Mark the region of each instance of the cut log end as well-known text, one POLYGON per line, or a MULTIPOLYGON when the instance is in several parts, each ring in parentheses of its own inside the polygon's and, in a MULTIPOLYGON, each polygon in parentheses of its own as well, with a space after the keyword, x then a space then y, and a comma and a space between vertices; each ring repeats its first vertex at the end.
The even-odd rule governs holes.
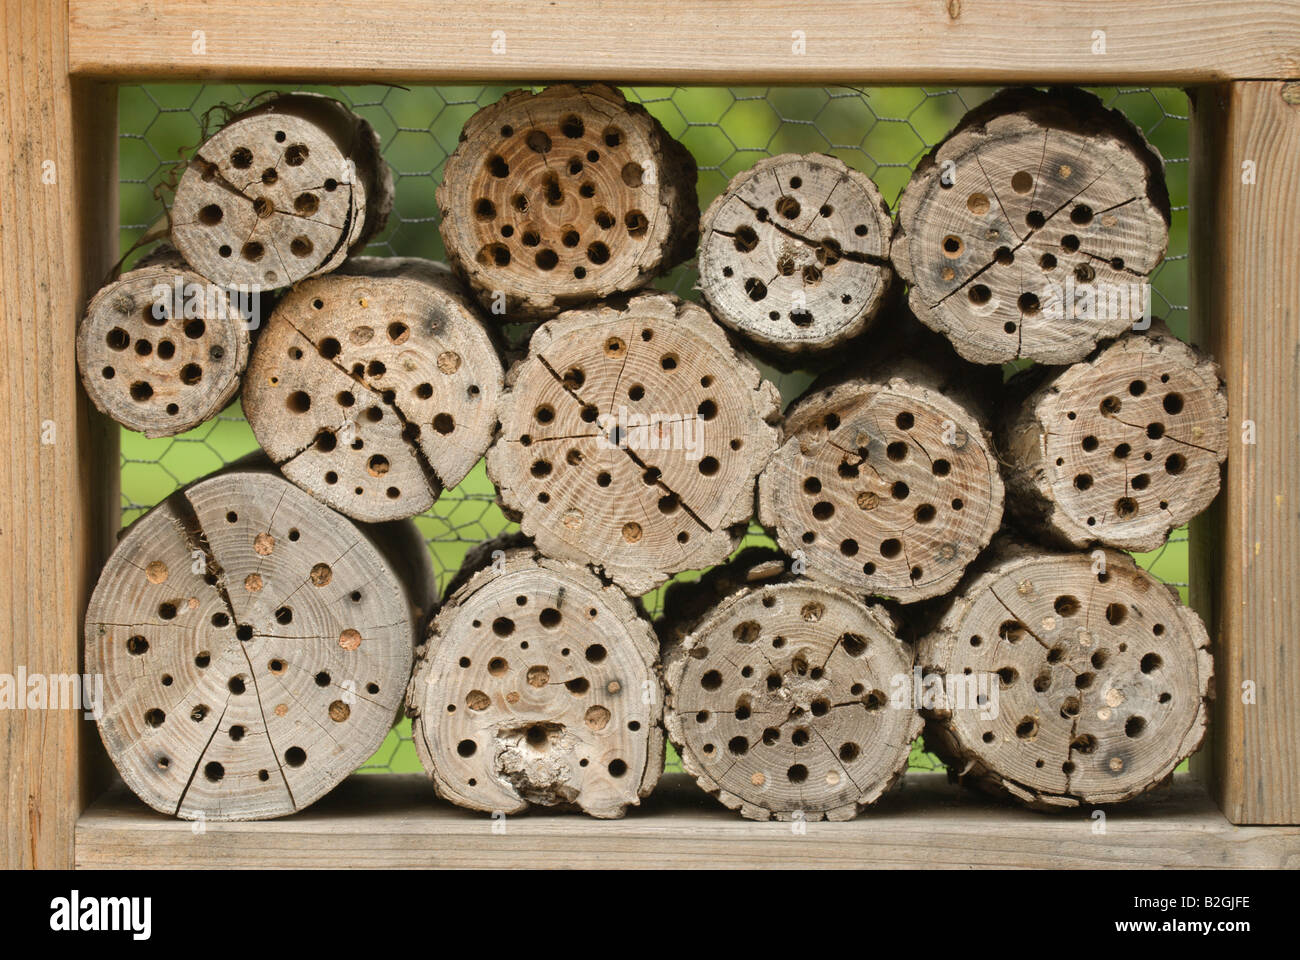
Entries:
POLYGON ((618 818, 650 792, 663 770, 664 751, 656 647, 651 627, 619 588, 604 584, 585 568, 541 558, 533 549, 508 546, 456 591, 435 619, 407 696, 416 748, 440 795, 471 810, 518 813, 530 805, 575 807, 598 818, 618 818))
POLYGON ((800 399, 788 413, 783 444, 759 479, 759 522, 775 532, 780 547, 800 561, 808 576, 865 595, 887 596, 908 604, 952 590, 967 566, 996 533, 1002 517, 1003 485, 991 444, 972 406, 950 395, 918 368, 907 377, 847 379, 800 399))
POLYGON ((1000 363, 1021 357, 1059 365, 1083 359, 1099 339, 1115 336, 1150 313, 1150 292, 1145 280, 1162 259, 1168 242, 1169 210, 1161 160, 1131 122, 1090 94, 1010 90, 972 112, 918 167, 902 196, 893 249, 895 266, 910 285, 910 307, 923 322, 949 337, 964 358, 979 363, 1000 363), (1059 98, 1068 94, 1068 110, 1059 98))
POLYGON ((848 819, 877 799, 901 776, 922 721, 911 705, 895 706, 890 693, 911 673, 912 657, 879 607, 865 605, 841 591, 800 579, 781 583, 746 586, 719 603, 694 625, 678 629, 681 639, 668 658, 665 671, 667 689, 666 728, 687 769, 706 791, 750 819, 848 819))
POLYGON ((358 249, 382 226, 391 203, 391 174, 379 153, 377 137, 369 124, 332 99, 306 94, 285 95, 235 117, 199 147, 179 181, 172 209, 171 240, 195 270, 221 286, 271 290, 337 267, 352 249, 358 249))
POLYGON ((1101 349, 1093 358, 1050 376, 1008 419, 1000 438, 1019 515, 1024 524, 1054 540, 1077 547, 1094 542, 1145 552, 1163 545, 1170 531, 1200 513, 1217 495, 1228 439, 1226 394, 1214 363, 1157 325, 1150 335, 1130 334, 1101 349))
POLYGON ((363 521, 379 521, 412 516, 428 509, 444 488, 457 485, 478 462, 491 441, 503 374, 496 348, 468 300, 456 290, 446 269, 422 260, 357 258, 342 272, 302 282, 278 304, 254 351, 244 390, 244 410, 260 444, 291 480, 334 508, 363 521))
POLYGON ((488 455, 487 467, 506 509, 521 516, 521 526, 547 555, 594 564, 632 594, 643 594, 677 571, 702 567, 725 560, 737 541, 735 526, 746 523, 752 512, 755 477, 775 448, 779 399, 773 387, 737 352, 703 309, 664 294, 641 294, 623 305, 568 312, 540 327, 532 337, 529 355, 511 370, 501 413, 501 433, 488 455))
POLYGON ((1207 634, 1197 615, 1179 603, 1175 593, 1118 552, 1104 551, 1104 571, 1092 555, 1055 553, 1003 544, 996 548, 984 569, 961 588, 935 631, 922 641, 917 656, 927 674, 926 690, 942 678, 947 701, 933 697, 924 705, 928 721, 926 740, 956 769, 978 784, 1003 789, 1027 803, 1043 808, 1124 801, 1166 781, 1176 766, 1199 747, 1207 720, 1206 703, 1212 671, 1207 634))
POLYGON ((396 717, 412 662, 415 630, 411 600, 422 592, 364 532, 270 472, 233 471, 206 478, 166 500, 131 527, 103 570, 86 615, 86 669, 105 680, 98 725, 106 747, 127 785, 154 809, 187 819, 240 820, 274 817, 304 809, 351 773, 377 749, 396 717))
POLYGON ((151 437, 172 436, 193 428, 219 413, 237 392, 249 355, 249 337, 246 325, 246 306, 186 267, 174 253, 159 263, 128 272, 102 289, 93 298, 77 333, 77 358, 83 384, 95 407, 122 425, 151 437))
POLYGON ((474 115, 466 125, 437 192, 441 230, 448 258, 497 318, 512 321, 546 318, 567 307, 639 287, 694 253, 699 217, 694 159, 642 106, 628 103, 616 89, 600 84, 580 87, 564 84, 537 93, 516 90, 474 115))
POLYGON ((718 319, 765 350, 786 354, 824 353, 863 333, 881 305, 892 273, 888 263, 891 223, 887 208, 873 181, 831 156, 786 154, 762 160, 732 180, 726 191, 711 204, 702 219, 699 261, 700 289, 718 319))

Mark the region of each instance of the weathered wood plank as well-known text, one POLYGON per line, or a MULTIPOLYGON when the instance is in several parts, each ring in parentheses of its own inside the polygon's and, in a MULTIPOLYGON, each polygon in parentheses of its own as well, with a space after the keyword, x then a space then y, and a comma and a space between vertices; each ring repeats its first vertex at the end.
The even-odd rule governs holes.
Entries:
POLYGON ((265 5, 191 0, 72 0, 70 67, 74 73, 170 80, 276 80, 433 82, 607 80, 626 82, 844 82, 955 83, 1034 82, 1191 82, 1230 78, 1283 78, 1300 74, 1300 4, 1293 0, 1078 0, 1009 5, 999 0, 857 0, 794 7, 783 0, 752 0, 740 15, 725 1, 626 4, 607 0, 565 0, 526 6, 507 0, 435 5, 413 0, 377 4, 348 0, 330 4, 326 18, 314 0, 279 0, 270 20, 265 5), (1105 53, 1097 52, 1095 31, 1105 31, 1105 53), (195 53, 200 30, 205 52, 195 53))
POLYGON ((746 822, 716 803, 682 774, 666 775, 655 793, 622 821, 540 811, 502 821, 458 809, 433 797, 432 787, 420 775, 354 776, 308 811, 288 819, 236 824, 207 824, 203 833, 147 810, 120 787, 93 805, 77 825, 78 867, 250 867, 325 868, 357 865, 397 868, 448 867, 676 867, 967 868, 973 865, 1016 867, 1203 867, 1300 865, 1300 829, 1232 827, 1215 808, 1199 782, 1181 774, 1170 789, 1109 812, 1104 835, 1092 832, 1095 822, 1084 811, 1052 816, 1011 808, 948 785, 942 773, 905 776, 902 789, 883 799, 871 812, 847 823, 746 822))
POLYGON ((1295 466, 1300 434, 1300 281, 1295 260, 1300 241, 1300 83, 1238 83, 1197 90, 1194 99, 1192 141, 1192 308, 1194 338, 1218 359, 1227 382, 1230 433, 1226 477, 1219 503, 1196 524, 1192 540, 1192 595, 1210 628, 1218 682, 1210 765, 1216 796, 1227 818, 1236 823, 1300 823, 1300 658, 1296 652, 1300 613, 1295 594, 1300 576, 1300 477, 1295 466))
MULTIPOLYGON (((77 318, 89 295, 103 280, 116 244, 116 89, 104 85, 70 82, 64 73, 67 47, 64 5, 14 2, 0 6, 0 39, 9 56, 0 84, 0 120, 7 134, 0 143, 0 200, 4 224, 0 239, 0 391, 7 413, 1 418, 0 513, 0 673, 72 674, 78 671, 81 611, 117 520, 117 471, 103 469, 117 460, 117 427, 93 412, 80 391, 73 347, 77 318)), ((74 823, 89 796, 96 794, 104 767, 94 727, 78 710, 0 710, 0 771, 4 780, 0 868, 70 866, 74 823)))

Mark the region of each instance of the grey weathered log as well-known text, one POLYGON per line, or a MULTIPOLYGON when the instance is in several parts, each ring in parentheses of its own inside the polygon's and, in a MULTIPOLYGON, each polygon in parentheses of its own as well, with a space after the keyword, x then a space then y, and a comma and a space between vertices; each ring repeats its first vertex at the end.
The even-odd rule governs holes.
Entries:
POLYGON ((1196 613, 1180 603, 1177 591, 1136 566, 1128 555, 1111 550, 1062 553, 1003 539, 985 554, 945 605, 934 629, 919 643, 917 659, 925 674, 926 743, 964 780, 1043 809, 1121 802, 1168 782, 1176 766, 1197 749, 1205 733, 1213 667, 1206 630, 1196 613))
POLYGON ((1007 407, 998 437, 1014 515, 1028 531, 1063 545, 1081 547, 1093 542, 1140 552, 1157 549, 1173 530, 1204 510, 1217 494, 1228 444, 1227 399, 1217 366, 1195 348, 1177 339, 1158 320, 1147 333, 1131 332, 1095 351, 1087 360, 1066 368, 1025 375, 1025 383, 1012 390, 1024 399, 1007 407))
POLYGON ((510 537, 484 543, 469 556, 457 577, 458 585, 435 617, 419 655, 407 698, 415 747, 440 796, 466 808, 504 814, 520 813, 531 805, 572 807, 602 819, 619 817, 653 790, 664 765, 663 702, 658 675, 658 648, 648 619, 618 586, 603 583, 586 567, 543 557, 534 548, 510 537))
POLYGON ((640 104, 628 102, 618 90, 603 84, 560 84, 540 91, 515 90, 473 115, 463 128, 459 144, 448 160, 437 193, 441 231, 449 263, 460 273, 492 316, 504 322, 547 318, 566 308, 641 287, 695 253, 699 222, 695 160, 640 104))
POLYGON ((932 334, 910 330, 906 316, 892 320, 884 351, 870 362, 856 364, 813 384, 786 412, 782 444, 759 478, 758 518, 810 578, 862 595, 877 595, 912 604, 951 591, 968 565, 999 529, 1003 511, 1003 484, 986 421, 990 384, 981 371, 960 361, 932 334))
POLYGON ((1167 250, 1170 207, 1160 156, 1131 121, 1081 89, 1007 89, 972 111, 919 163, 900 200, 891 256, 899 273, 910 285, 910 307, 925 324, 949 337, 963 358, 990 365, 1024 357, 1052 365, 1079 361, 1101 339, 1115 336, 1150 313, 1149 277, 1167 250))
POLYGON ((384 227, 392 205, 392 175, 381 154, 378 136, 370 124, 336 100, 308 92, 279 95, 232 117, 197 149, 180 178, 171 210, 171 240, 196 271, 219 285, 271 290, 337 268, 348 254, 358 252, 384 227))
POLYGON ((245 462, 194 483, 165 500, 130 526, 100 575, 86 615, 86 670, 105 679, 98 724, 105 746, 127 785, 153 809, 187 819, 244 820, 279 816, 304 809, 364 763, 386 737, 401 706, 419 627, 430 610, 432 575, 427 552, 409 520, 373 528, 356 525, 312 499, 272 470, 245 462))
POLYGON ((277 305, 254 350, 244 388, 244 411, 260 444, 291 480, 329 505, 357 519, 373 522, 412 516, 429 509, 444 488, 455 487, 479 461, 491 441, 504 376, 495 344, 472 304, 443 265, 414 258, 354 258, 336 273, 299 282, 277 305))
POLYGON ((888 209, 873 181, 831 155, 787 154, 766 158, 736 176, 711 204, 700 221, 699 288, 716 318, 760 349, 787 361, 830 352, 863 334, 884 302, 893 274, 888 260, 892 225, 888 209))
POLYGON ((897 636, 893 619, 881 604, 867 604, 839 589, 781 573, 781 559, 751 552, 707 574, 698 586, 673 587, 667 595, 660 633, 665 642, 666 728, 687 772, 709 793, 750 820, 848 820, 893 787, 906 768, 912 740, 919 734, 922 720, 910 702, 899 702, 893 692, 911 685, 912 652, 897 636))
POLYGON ((160 247, 137 267, 107 284, 92 298, 77 333, 77 359, 83 385, 95 407, 124 426, 152 438, 176 435, 195 427, 219 413, 238 391, 249 355, 249 329, 253 305, 212 284, 188 268, 177 252, 169 247, 160 247))
POLYGON ((639 596, 677 572, 722 562, 735 547, 753 513, 754 481, 776 446, 779 398, 775 389, 733 345, 704 309, 668 294, 642 293, 626 300, 564 313, 539 327, 532 336, 528 357, 511 367, 500 410, 501 430, 486 459, 504 508, 546 555, 597 566, 607 577, 639 596))

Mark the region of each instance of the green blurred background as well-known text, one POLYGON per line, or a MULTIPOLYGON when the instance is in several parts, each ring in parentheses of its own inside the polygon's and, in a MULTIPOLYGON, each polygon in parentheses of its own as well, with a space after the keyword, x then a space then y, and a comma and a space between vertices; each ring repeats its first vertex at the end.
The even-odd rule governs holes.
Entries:
MULTIPOLYGON (((732 177, 765 156, 787 152, 828 152, 873 178, 892 207, 918 159, 948 132, 965 111, 993 94, 993 88, 673 88, 625 87, 624 94, 641 103, 694 154, 699 166, 699 200, 703 210, 732 177)), ((509 87, 312 87, 303 88, 337 97, 367 119, 378 132, 394 176, 396 199, 387 229, 367 250, 371 254, 443 258, 434 194, 447 155, 455 147, 462 125, 476 110, 497 100, 509 87)), ((163 213, 176 170, 201 139, 205 112, 218 105, 238 103, 265 90, 247 85, 158 85, 123 87, 119 98, 121 250, 128 250, 163 213)), ((1182 90, 1094 88, 1094 92, 1140 126, 1164 158, 1174 212, 1168 256, 1152 277, 1152 313, 1165 319, 1179 336, 1187 336, 1187 98, 1182 90)), ((256 448, 237 401, 217 418, 180 437, 153 440, 122 430, 122 519, 124 526, 177 488, 256 448)), ((429 544, 440 589, 455 572, 471 545, 514 527, 495 506, 494 491, 480 462, 467 479, 416 521, 429 544)), ((1161 550, 1137 557, 1142 565, 1178 588, 1186 602, 1187 547, 1185 530, 1178 530, 1161 550)), ((362 770, 366 772, 417 772, 421 769, 404 720, 362 770)), ((697 300, 693 261, 657 281, 656 286, 697 300)), ((811 380, 802 373, 782 374, 760 365, 790 402, 811 380)), ((912 768, 939 769, 942 765, 916 741, 911 755, 912 768)), ((754 526, 742 545, 771 542, 754 526)), ((644 598, 649 611, 658 613, 661 590, 644 598)), ((668 769, 681 769, 670 747, 668 769)), ((135 250, 125 266, 144 253, 135 250)))

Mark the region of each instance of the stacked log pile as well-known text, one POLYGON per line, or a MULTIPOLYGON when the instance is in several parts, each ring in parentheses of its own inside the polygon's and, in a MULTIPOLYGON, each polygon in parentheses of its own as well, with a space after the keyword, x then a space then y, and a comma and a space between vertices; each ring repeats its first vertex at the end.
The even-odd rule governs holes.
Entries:
POLYGON ((290 814, 317 799, 367 758, 404 702, 418 754, 441 798, 495 816, 547 805, 618 818, 655 788, 668 738, 702 788, 749 819, 849 819, 897 784, 919 731, 957 777, 1044 810, 1128 800, 1162 783, 1202 740, 1212 668, 1204 626, 1174 593, 1120 550, 1153 550, 1215 497, 1228 440, 1223 384, 1215 364, 1151 317, 1146 281, 1166 251, 1169 209, 1161 159, 1129 122, 1081 90, 1007 90, 969 113, 918 166, 892 217, 872 180, 832 156, 781 154, 740 173, 699 217, 694 159, 654 118, 610 86, 567 84, 509 94, 469 119, 436 193, 448 263, 358 256, 391 207, 391 180, 369 125, 330 99, 289 94, 238 112, 197 150, 178 185, 169 248, 114 280, 92 300, 77 340, 84 385, 98 409, 151 437, 174 434, 211 418, 237 391, 267 461, 237 465, 175 493, 130 528, 104 570, 86 618, 87 666, 107 678, 101 732, 125 782, 154 808, 183 817, 242 819, 290 814), (478 545, 437 602, 426 550, 410 522, 482 460, 517 534, 478 545), (698 251, 702 306, 644 287, 698 251), (822 374, 787 409, 758 361, 822 374), (255 333, 238 293, 288 287, 255 333), (773 547, 734 553, 756 518, 773 547), (504 348, 499 325, 529 321, 526 343, 504 348), (653 625, 640 598, 674 578, 653 625), (195 306, 162 288, 219 291, 195 306), (1004 383, 1003 362, 1027 367, 1004 383))

